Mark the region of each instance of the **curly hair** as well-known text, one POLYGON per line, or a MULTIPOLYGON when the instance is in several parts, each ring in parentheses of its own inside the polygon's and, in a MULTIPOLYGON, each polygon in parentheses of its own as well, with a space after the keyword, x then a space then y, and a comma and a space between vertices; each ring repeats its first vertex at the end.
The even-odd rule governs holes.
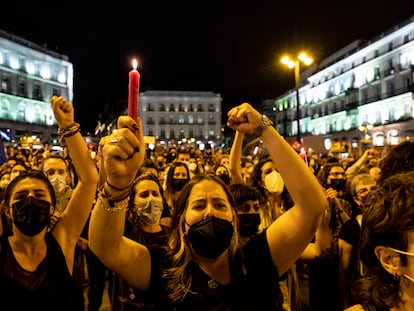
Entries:
MULTIPOLYGON (((399 284, 400 279, 385 271, 375 254, 375 248, 380 245, 406 251, 408 243, 408 233, 414 231, 414 181, 414 172, 396 174, 386 179, 376 193, 373 203, 363 211, 362 233, 359 248, 359 256, 364 269, 363 275, 353 284, 352 293, 358 302, 373 305, 380 308, 391 308, 396 306, 402 302, 401 297, 401 290, 399 284)), ((400 255, 403 266, 407 264, 406 255, 400 255)))
POLYGON ((225 191, 227 198, 232 209, 234 233, 229 248, 229 254, 230 258, 234 257, 239 246, 239 242, 238 223, 234 199, 227 187, 220 178, 213 174, 200 174, 195 176, 185 185, 175 208, 172 214, 172 231, 168 243, 170 251, 169 256, 171 263, 171 268, 165 270, 163 275, 168 281, 167 289, 169 292, 169 297, 172 302, 179 301, 187 294, 191 286, 192 278, 190 269, 190 265, 192 258, 191 250, 186 240, 185 221, 186 212, 188 205, 188 199, 194 186, 202 181, 209 180, 214 182, 225 191))
POLYGON ((382 160, 380 161, 379 165, 381 172, 379 179, 379 183, 383 182, 385 179, 394 174, 411 171, 414 171, 414 142, 405 141, 398 144, 389 149, 382 160))

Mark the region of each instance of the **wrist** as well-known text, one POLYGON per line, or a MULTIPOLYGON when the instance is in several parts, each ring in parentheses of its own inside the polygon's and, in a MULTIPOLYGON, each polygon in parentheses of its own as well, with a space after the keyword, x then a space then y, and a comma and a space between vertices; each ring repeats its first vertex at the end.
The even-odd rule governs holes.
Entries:
POLYGON ((258 127, 257 127, 253 130, 252 135, 256 137, 260 137, 266 128, 273 126, 273 122, 265 115, 262 115, 262 118, 260 123, 258 127))

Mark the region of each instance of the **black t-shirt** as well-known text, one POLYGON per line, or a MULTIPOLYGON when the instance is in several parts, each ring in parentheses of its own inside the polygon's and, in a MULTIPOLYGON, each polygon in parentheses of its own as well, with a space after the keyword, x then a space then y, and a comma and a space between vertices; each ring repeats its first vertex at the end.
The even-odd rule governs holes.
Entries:
POLYGON ((30 272, 23 269, 16 260, 8 241, 7 237, 0 237, 0 310, 12 310, 55 311, 73 311, 72 303, 74 292, 73 279, 69 272, 63 253, 59 245, 51 233, 47 233, 45 238, 47 246, 47 252, 45 257, 34 272, 30 272))
POLYGON ((189 264, 192 276, 192 280, 190 289, 182 300, 178 302, 172 303, 167 300, 166 281, 162 276, 162 272, 168 265, 164 252, 160 251, 160 248, 152 249, 150 247, 152 265, 150 289, 149 291, 160 304, 157 306, 157 310, 185 310, 208 311, 214 310, 227 311, 262 310, 277 311, 281 310, 283 299, 279 286, 279 278, 277 270, 272 261, 266 238, 265 230, 262 233, 252 238, 245 246, 242 252, 238 252, 235 257, 230 262, 231 283, 227 285, 222 285, 215 281, 194 263, 189 264), (247 272, 244 274, 243 266, 247 272))

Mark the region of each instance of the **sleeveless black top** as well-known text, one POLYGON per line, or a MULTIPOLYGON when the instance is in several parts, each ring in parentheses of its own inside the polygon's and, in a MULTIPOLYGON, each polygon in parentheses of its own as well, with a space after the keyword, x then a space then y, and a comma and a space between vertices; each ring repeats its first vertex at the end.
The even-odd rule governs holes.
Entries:
POLYGON ((47 233, 45 237, 47 246, 47 252, 45 257, 34 272, 27 271, 21 267, 14 256, 7 237, 2 236, 0 239, 0 310, 18 310, 67 311, 72 310, 73 280, 67 268, 66 262, 61 248, 51 233, 47 233))

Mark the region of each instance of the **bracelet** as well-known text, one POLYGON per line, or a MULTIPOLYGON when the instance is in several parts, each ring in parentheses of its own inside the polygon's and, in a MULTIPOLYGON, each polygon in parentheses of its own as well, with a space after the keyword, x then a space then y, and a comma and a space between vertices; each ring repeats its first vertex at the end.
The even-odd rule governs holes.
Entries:
POLYGON ((129 199, 130 197, 131 191, 129 191, 119 198, 114 198, 109 194, 106 191, 104 187, 103 186, 101 191, 99 191, 99 195, 98 199, 102 201, 104 209, 108 212, 112 213, 120 210, 127 207, 129 203, 129 199))
POLYGON ((131 185, 127 185, 129 186, 123 188, 119 188, 110 184, 108 180, 106 178, 106 184, 111 188, 117 191, 123 191, 128 189, 131 188, 131 185))
POLYGON ((114 213, 119 211, 128 207, 129 203, 129 197, 121 201, 116 202, 109 201, 106 199, 101 195, 99 195, 98 200, 100 200, 105 211, 109 212, 110 213, 114 213))
POLYGON ((75 122, 63 128, 59 128, 58 131, 58 135, 65 138, 68 137, 72 136, 79 132, 80 130, 80 124, 75 122))
POLYGON ((265 129, 270 126, 273 126, 273 122, 265 115, 262 115, 262 118, 260 123, 258 127, 254 129, 253 133, 251 134, 257 138, 260 137, 265 129))

